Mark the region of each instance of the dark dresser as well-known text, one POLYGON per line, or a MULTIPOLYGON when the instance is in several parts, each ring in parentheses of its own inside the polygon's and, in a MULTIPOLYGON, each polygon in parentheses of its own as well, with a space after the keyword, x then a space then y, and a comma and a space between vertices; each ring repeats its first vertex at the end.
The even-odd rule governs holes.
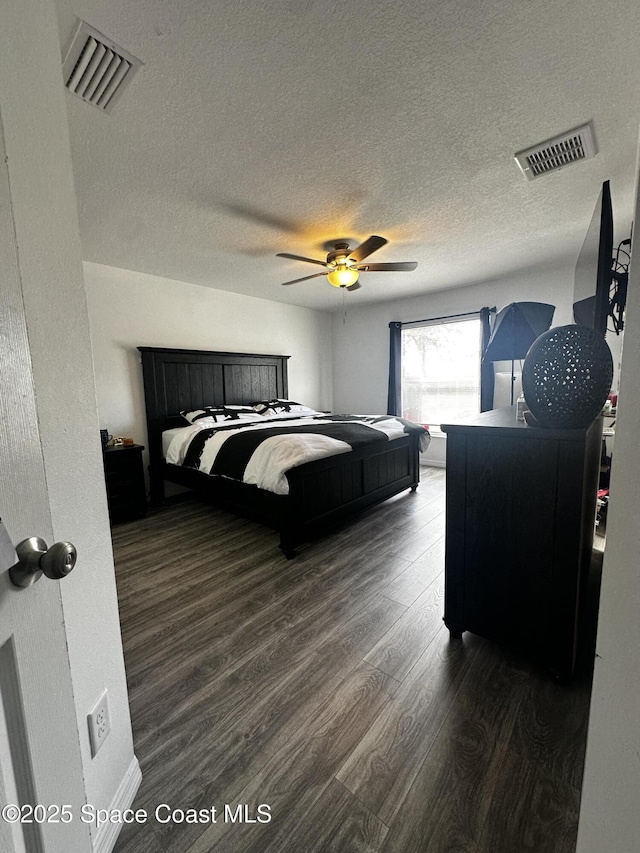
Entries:
POLYGON ((514 407, 484 412, 466 423, 442 425, 447 437, 445 599, 445 623, 454 637, 467 630, 488 638, 513 643, 523 648, 558 679, 566 680, 574 673, 581 594, 589 570, 594 527, 601 447, 602 421, 599 417, 588 429, 538 429, 516 421, 514 407))
POLYGON ((143 445, 132 445, 110 446, 103 449, 103 457, 107 496, 110 518, 113 523, 131 520, 143 516, 146 512, 146 493, 142 457, 143 445))

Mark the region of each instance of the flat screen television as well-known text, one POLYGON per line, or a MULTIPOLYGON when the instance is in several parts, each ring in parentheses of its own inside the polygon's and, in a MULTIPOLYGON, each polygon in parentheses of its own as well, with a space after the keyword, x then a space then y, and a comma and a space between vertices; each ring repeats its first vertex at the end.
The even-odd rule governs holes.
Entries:
POLYGON ((613 236, 613 219, 609 181, 604 181, 575 269, 573 314, 576 324, 591 327, 604 337, 607 330, 607 320, 610 308, 610 291, 612 280, 613 236))

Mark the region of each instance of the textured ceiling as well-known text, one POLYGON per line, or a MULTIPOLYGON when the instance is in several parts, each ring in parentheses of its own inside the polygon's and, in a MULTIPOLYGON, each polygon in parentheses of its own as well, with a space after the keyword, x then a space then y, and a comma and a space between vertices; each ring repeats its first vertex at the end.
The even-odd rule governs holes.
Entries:
POLYGON ((67 92, 84 259, 277 301, 330 310, 341 308, 343 296, 322 278, 283 288, 280 282, 318 272, 318 267, 274 257, 277 251, 324 258, 327 240, 347 237, 355 242, 377 233, 390 240, 371 261, 418 260, 413 273, 366 273, 360 290, 346 295, 351 304, 393 299, 576 261, 603 180, 610 178, 618 240, 628 236, 633 199, 640 104, 640 2, 584 0, 562 5, 555 0, 308 0, 57 0, 62 50, 65 54, 79 16, 145 63, 112 112, 106 115, 67 92), (513 153, 592 119, 600 153, 593 159, 530 182, 521 177, 513 153))

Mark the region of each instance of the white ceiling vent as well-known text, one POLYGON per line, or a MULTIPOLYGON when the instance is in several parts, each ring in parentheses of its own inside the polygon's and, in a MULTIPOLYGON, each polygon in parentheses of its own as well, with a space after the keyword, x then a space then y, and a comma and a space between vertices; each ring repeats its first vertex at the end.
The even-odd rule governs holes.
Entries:
POLYGON ((102 110, 109 112, 138 69, 143 63, 124 50, 93 28, 81 20, 63 64, 63 75, 66 88, 88 102, 102 110))
POLYGON ((527 179, 532 180, 576 162, 592 158, 597 152, 593 131, 592 123, 580 127, 537 145, 514 155, 518 165, 527 179))

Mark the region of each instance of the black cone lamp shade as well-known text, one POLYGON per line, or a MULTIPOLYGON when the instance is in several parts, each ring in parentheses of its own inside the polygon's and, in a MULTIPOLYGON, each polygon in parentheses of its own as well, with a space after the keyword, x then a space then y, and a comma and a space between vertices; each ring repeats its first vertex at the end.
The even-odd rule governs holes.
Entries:
POLYGON ((491 335, 483 356, 483 361, 511 361, 511 404, 513 405, 515 375, 513 368, 515 359, 524 359, 533 342, 550 328, 556 306, 544 303, 530 302, 511 303, 502 309, 495 318, 491 335))

